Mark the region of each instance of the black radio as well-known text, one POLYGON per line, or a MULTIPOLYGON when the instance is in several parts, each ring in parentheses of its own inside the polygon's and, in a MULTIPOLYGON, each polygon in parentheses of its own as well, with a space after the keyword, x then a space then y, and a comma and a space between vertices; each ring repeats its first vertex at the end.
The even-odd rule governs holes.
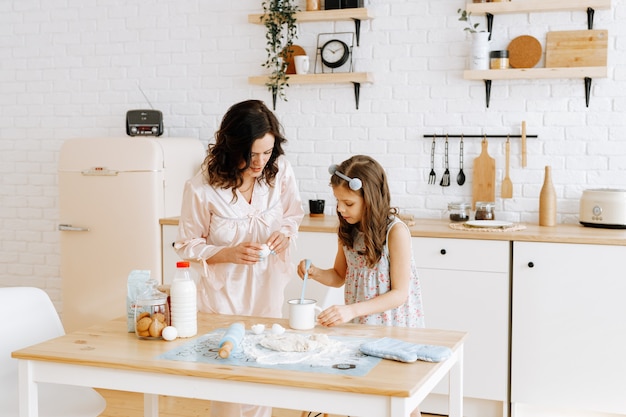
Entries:
POLYGON ((157 110, 131 110, 127 112, 126 119, 126 131, 129 136, 161 136, 163 133, 163 119, 162 112, 157 110))

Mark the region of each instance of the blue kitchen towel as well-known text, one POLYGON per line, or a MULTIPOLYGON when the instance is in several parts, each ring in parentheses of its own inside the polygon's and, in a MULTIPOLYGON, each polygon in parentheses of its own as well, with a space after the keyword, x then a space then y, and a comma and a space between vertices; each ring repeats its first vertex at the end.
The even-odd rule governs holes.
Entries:
POLYGON ((446 360, 451 356, 452 352, 450 348, 442 346, 417 344, 412 343, 386 337, 373 341, 364 343, 360 347, 360 351, 366 355, 380 357, 386 359, 390 359, 403 362, 414 362, 418 360, 430 362, 440 362, 446 360))

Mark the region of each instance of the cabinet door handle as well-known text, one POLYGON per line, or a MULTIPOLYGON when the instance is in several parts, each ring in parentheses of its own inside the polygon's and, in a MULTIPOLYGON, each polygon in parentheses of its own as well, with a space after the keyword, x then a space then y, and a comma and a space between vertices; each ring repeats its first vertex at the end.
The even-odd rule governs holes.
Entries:
POLYGON ((58 226, 58 230, 61 231, 85 232, 87 232, 91 230, 87 227, 73 226, 69 224, 59 224, 58 226))
POLYGON ((441 249, 440 251, 441 255, 446 255, 447 251, 446 253, 446 249, 441 249))
POLYGON ((534 267, 534 263, 532 262, 528 262, 528 266, 529 268, 533 268, 534 267))

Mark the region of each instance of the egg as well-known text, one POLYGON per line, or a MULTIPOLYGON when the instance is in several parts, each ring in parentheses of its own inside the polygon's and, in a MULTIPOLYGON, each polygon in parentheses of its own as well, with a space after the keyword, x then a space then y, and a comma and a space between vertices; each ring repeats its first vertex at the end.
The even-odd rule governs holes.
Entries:
POLYGON ((256 324, 251 326, 251 329, 254 334, 258 335, 263 333, 265 329, 265 325, 263 324, 256 324))
POLYGON ((267 244, 261 244, 262 248, 259 252, 259 256, 262 258, 265 258, 271 254, 272 252, 271 250, 267 244))
POLYGON ((272 325, 272 334, 276 335, 280 335, 284 333, 285 332, 285 328, 279 324, 277 323, 276 323, 272 325))
POLYGON ((163 329, 161 334, 162 338, 168 341, 172 341, 176 339, 178 335, 177 329, 172 326, 168 326, 163 329))

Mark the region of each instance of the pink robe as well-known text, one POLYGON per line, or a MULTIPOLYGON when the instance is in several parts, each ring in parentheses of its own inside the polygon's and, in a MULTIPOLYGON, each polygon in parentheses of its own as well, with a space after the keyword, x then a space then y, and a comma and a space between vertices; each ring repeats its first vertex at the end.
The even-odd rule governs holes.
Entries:
POLYGON ((198 284, 198 309, 204 312, 281 318, 284 299, 284 290, 289 280, 297 276, 296 270, 290 256, 304 212, 292 167, 285 157, 278 157, 278 169, 273 188, 262 182, 255 185, 250 203, 238 192, 238 200, 233 202, 232 189, 217 189, 207 184, 201 171, 187 182, 184 189, 183 201, 175 249, 180 257, 191 262, 200 277, 198 284), (227 263, 208 265, 205 261, 223 248, 245 242, 265 243, 273 231, 279 231, 290 237, 291 245, 282 255, 271 255, 253 265, 247 265, 227 263))

